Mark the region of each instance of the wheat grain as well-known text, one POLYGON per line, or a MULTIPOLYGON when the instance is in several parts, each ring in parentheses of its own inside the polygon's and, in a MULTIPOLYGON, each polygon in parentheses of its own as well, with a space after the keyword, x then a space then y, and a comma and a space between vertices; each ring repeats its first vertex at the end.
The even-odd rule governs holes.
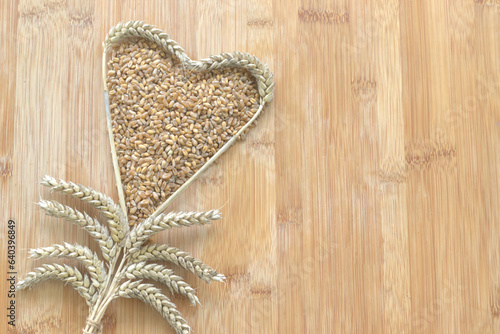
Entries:
POLYGON ((178 265, 196 275, 203 280, 208 283, 212 281, 224 281, 225 277, 224 275, 219 273, 214 269, 204 263, 200 260, 193 257, 190 254, 179 249, 165 244, 152 244, 141 247, 140 250, 132 255, 132 262, 153 261, 159 261, 157 260, 166 261, 178 265))
POLYGON ((30 257, 38 259, 52 257, 56 257, 75 258, 83 263, 88 271, 93 281, 93 285, 98 288, 104 281, 106 277, 106 271, 103 262, 98 258, 97 254, 93 253, 89 248, 77 244, 73 245, 66 243, 63 245, 56 245, 48 247, 44 247, 30 250, 30 257))
POLYGON ((190 285, 183 281, 181 277, 174 274, 172 270, 158 264, 146 264, 146 262, 141 262, 137 263, 132 263, 127 269, 125 275, 128 279, 153 279, 167 286, 173 294, 174 291, 188 298, 193 306, 200 302, 199 301, 195 290, 190 285))
POLYGON ((121 297, 132 298, 137 298, 148 304, 158 311, 162 315, 164 319, 168 321, 172 328, 179 334, 187 334, 190 332, 190 328, 185 320, 175 306, 161 291, 161 290, 155 287, 151 284, 142 283, 139 281, 127 281, 121 285, 116 294, 121 297))

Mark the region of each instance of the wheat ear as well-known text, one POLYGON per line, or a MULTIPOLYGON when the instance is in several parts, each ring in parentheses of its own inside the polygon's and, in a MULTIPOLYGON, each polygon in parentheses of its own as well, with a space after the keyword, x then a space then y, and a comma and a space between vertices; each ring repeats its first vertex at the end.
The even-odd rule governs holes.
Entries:
POLYGON ((216 220, 221 218, 220 213, 216 210, 213 210, 205 212, 193 212, 183 213, 185 212, 175 213, 161 214, 155 217, 147 219, 132 229, 125 241, 126 248, 129 249, 129 255, 140 250, 140 246, 149 238, 155 234, 166 229, 170 229, 174 227, 178 227, 209 224, 211 220, 216 220))
POLYGON ((120 207, 114 203, 112 199, 97 191, 83 186, 61 180, 57 181, 55 178, 48 176, 43 176, 41 184, 51 189, 51 191, 58 191, 90 204, 97 208, 107 220, 111 235, 114 241, 118 244, 125 236, 129 230, 129 226, 126 220, 126 218, 120 207))
POLYGON ((190 60, 183 49, 178 43, 171 39, 169 35, 158 29, 153 25, 146 24, 141 21, 130 21, 126 23, 120 22, 110 30, 104 42, 104 53, 108 52, 112 45, 128 37, 141 37, 154 42, 167 51, 175 55, 182 61, 186 63, 190 63, 190 60))
POLYGON ((208 71, 221 68, 228 67, 245 68, 255 77, 260 97, 260 104, 263 105, 266 103, 271 101, 274 97, 274 87, 275 85, 273 75, 269 70, 266 64, 262 63, 258 58, 247 53, 237 52, 230 53, 224 53, 217 55, 213 55, 208 58, 191 62, 195 70, 204 70, 208 71))
POLYGON ((152 279, 166 285, 173 294, 174 291, 188 298, 192 305, 200 304, 195 290, 179 276, 175 275, 172 270, 158 264, 146 264, 146 262, 131 263, 127 268, 125 275, 128 279, 152 279))
POLYGON ((55 264, 45 264, 42 266, 34 269, 34 271, 27 274, 24 280, 18 282, 15 289, 20 290, 30 288, 36 284, 49 279, 57 279, 69 284, 84 298, 90 307, 95 302, 96 290, 90 282, 87 276, 83 276, 76 268, 65 265, 55 264))
POLYGON ((185 320, 172 302, 161 292, 162 291, 151 284, 142 283, 139 281, 128 281, 120 285, 120 286, 116 294, 117 296, 129 298, 137 298, 148 304, 158 311, 169 323, 175 330, 177 334, 187 334, 190 332, 190 328, 185 320))
POLYGON ((103 284, 107 274, 102 261, 98 258, 97 254, 93 252, 87 247, 76 244, 72 245, 64 242, 64 245, 56 245, 48 247, 43 247, 35 249, 31 249, 29 252, 31 258, 41 259, 42 258, 54 257, 75 258, 83 263, 88 271, 95 287, 98 288, 103 284))
POLYGON ((100 224, 97 220, 92 218, 86 214, 83 214, 77 210, 53 200, 52 201, 42 200, 37 205, 47 213, 45 214, 64 219, 71 223, 77 224, 91 235, 98 243, 102 251, 104 258, 108 261, 116 255, 116 246, 113 240, 109 234, 108 229, 100 224))
POLYGON ((140 250, 132 255, 132 262, 136 263, 144 261, 166 261, 177 265, 191 272, 196 275, 207 283, 214 281, 225 281, 225 276, 198 259, 191 256, 190 254, 179 249, 165 244, 153 244, 149 245, 141 246, 140 250))

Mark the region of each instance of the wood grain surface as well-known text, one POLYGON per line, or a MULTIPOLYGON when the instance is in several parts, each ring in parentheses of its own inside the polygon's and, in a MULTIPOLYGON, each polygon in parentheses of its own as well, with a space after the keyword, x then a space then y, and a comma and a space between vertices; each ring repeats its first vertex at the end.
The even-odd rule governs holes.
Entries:
MULTIPOLYGON (((59 200, 95 215, 89 207, 41 188, 37 182, 45 174, 87 185, 117 198, 106 129, 101 74, 102 42, 108 30, 118 22, 139 19, 158 26, 179 42, 193 59, 232 50, 251 52, 269 65, 276 77, 276 97, 246 140, 235 145, 193 185, 171 205, 170 210, 206 210, 221 207, 225 218, 210 226, 166 232, 154 237, 196 255, 228 276, 226 284, 206 284, 190 273, 175 269, 197 290, 203 307, 192 307, 182 297, 173 298, 196 333, 500 333, 500 4, 499 0, 418 1, 414 0, 326 1, 287 0, 205 1, 154 1, 12 0, 0 2, 0 142, 1 236, 0 259, 0 333, 81 333, 88 312, 86 304, 74 290, 57 281, 43 282, 30 291, 16 292, 16 327, 8 326, 7 220, 16 221, 16 275, 18 279, 43 261, 27 260, 27 249, 66 241, 98 248, 82 230, 45 215, 34 205, 41 197, 59 200)), ((113 302, 105 317, 104 333, 173 333, 167 322, 148 306, 136 300, 120 299, 113 302)))

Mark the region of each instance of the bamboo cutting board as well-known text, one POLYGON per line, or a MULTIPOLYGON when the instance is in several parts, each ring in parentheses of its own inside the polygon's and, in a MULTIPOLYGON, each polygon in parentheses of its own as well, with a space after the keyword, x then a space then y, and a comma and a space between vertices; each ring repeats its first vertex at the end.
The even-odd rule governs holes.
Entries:
MULTIPOLYGON (((94 214, 87 206, 48 192, 37 184, 44 174, 87 185, 117 198, 105 122, 101 70, 102 42, 108 30, 118 22, 136 19, 159 26, 181 44, 193 60, 233 49, 252 53, 268 64, 276 78, 276 97, 245 141, 232 147, 168 208, 173 211, 221 208, 224 219, 210 226, 166 232, 154 237, 198 256, 227 276, 227 283, 207 285, 189 273, 178 271, 197 291, 203 306, 194 308, 176 295, 174 301, 196 333, 500 333, 500 2, 494 0, 424 1, 394 0, 348 1, 143 1, 16 0, 0 2, 0 44, 2 79, 0 83, 0 139, 1 237, 0 249, 1 333, 80 333, 87 315, 86 304, 73 289, 57 281, 43 282, 32 290, 15 293, 16 327, 7 326, 6 310, 10 302, 7 259, 8 219, 16 221, 16 279, 44 261, 27 260, 27 249, 66 241, 98 248, 82 230, 43 214, 34 204, 41 198, 55 199, 94 214)), ((136 300, 118 299, 111 305, 104 320, 104 333, 172 333, 168 323, 148 306, 136 300)))

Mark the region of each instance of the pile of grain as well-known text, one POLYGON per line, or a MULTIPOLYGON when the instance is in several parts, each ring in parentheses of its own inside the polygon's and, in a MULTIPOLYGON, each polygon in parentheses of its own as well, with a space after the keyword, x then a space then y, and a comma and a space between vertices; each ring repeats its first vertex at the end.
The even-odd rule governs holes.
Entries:
POLYGON ((187 70, 176 58, 164 52, 154 43, 141 40, 127 40, 111 50, 109 56, 107 81, 115 142, 130 223, 133 224, 147 217, 213 156, 221 147, 249 121, 258 108, 258 91, 253 77, 242 69, 227 69, 202 73, 187 70))

